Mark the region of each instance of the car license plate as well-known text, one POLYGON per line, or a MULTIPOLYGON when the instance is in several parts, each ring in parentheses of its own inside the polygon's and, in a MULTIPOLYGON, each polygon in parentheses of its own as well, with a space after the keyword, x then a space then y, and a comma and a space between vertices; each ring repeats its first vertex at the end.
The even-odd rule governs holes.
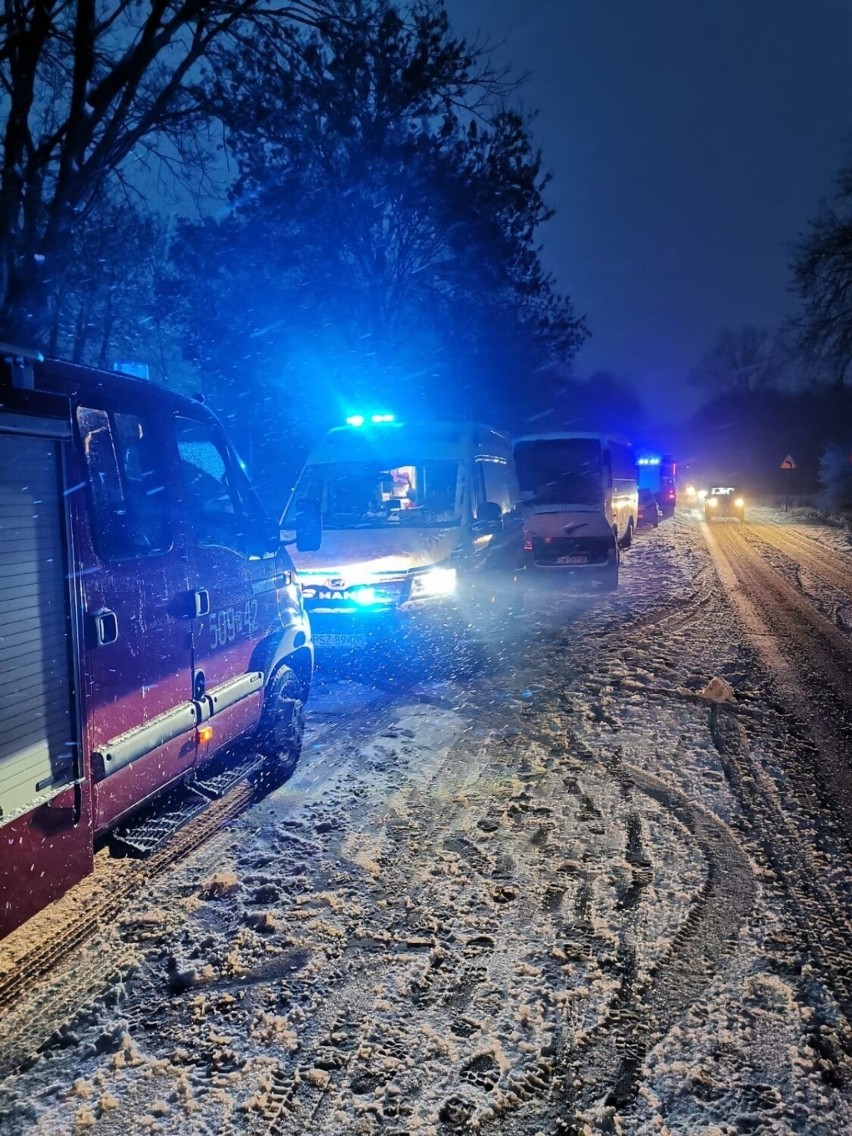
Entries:
POLYGON ((564 565, 587 564, 589 558, 585 555, 565 555, 557 557, 557 564, 564 565))
POLYGON ((350 649, 366 647, 367 640, 366 635, 360 634, 325 633, 313 634, 313 645, 318 648, 339 648, 350 649))

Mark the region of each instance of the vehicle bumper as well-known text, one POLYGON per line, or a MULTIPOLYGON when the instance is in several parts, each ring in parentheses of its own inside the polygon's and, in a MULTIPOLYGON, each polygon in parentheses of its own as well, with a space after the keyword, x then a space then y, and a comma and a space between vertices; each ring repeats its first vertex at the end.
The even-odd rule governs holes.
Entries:
POLYGON ((426 632, 449 627, 460 619, 460 606, 454 597, 436 597, 429 599, 409 601, 403 604, 359 611, 337 609, 320 606, 308 607, 314 647, 318 653, 329 651, 345 652, 377 645, 385 647, 403 645, 413 636, 426 632))

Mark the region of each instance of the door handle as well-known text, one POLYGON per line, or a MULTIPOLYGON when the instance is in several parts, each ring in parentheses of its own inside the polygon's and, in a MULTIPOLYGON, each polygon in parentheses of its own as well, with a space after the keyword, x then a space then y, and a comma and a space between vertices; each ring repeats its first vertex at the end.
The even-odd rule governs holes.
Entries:
POLYGON ((104 646, 116 642, 119 636, 118 619, 116 613, 107 609, 94 613, 94 623, 97 646, 104 646))
POLYGON ((210 599, 208 590, 201 588, 192 591, 192 596, 194 608, 193 615, 196 618, 208 615, 210 611, 210 599))

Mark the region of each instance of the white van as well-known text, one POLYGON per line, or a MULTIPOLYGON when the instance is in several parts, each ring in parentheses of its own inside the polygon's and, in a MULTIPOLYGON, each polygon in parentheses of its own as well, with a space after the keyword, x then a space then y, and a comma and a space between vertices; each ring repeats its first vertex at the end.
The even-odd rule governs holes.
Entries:
POLYGON ((303 513, 321 512, 323 535, 319 551, 293 553, 317 649, 359 649, 376 640, 403 642, 415 623, 433 631, 437 625, 475 627, 485 605, 495 612, 508 607, 520 586, 517 575, 522 561, 522 518, 510 439, 485 425, 452 422, 404 423, 376 415, 376 420, 351 419, 352 424, 332 429, 312 453, 299 478, 281 525, 286 530, 296 528, 303 513))
POLYGON ((621 439, 597 433, 552 433, 521 436, 514 441, 514 453, 524 507, 524 533, 525 565, 528 571, 540 571, 577 579, 605 589, 614 589, 618 583, 620 550, 630 547, 636 524, 638 508, 637 470, 632 445, 621 439))

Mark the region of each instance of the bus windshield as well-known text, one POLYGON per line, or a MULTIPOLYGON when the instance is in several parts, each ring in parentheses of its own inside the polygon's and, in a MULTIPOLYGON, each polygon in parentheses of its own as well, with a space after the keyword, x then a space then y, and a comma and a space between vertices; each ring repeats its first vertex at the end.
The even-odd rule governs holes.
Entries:
POLYGON ((600 442, 596 439, 540 439, 517 443, 515 450, 515 457, 521 489, 534 504, 552 505, 557 504, 582 504, 598 507, 603 503, 603 466, 600 442))
POLYGON ((453 461, 405 458, 391 463, 364 461, 331 463, 308 466, 304 472, 284 522, 285 527, 293 524, 302 499, 314 499, 320 502, 324 529, 381 529, 398 526, 415 527, 445 527, 460 524, 459 465, 453 461))

